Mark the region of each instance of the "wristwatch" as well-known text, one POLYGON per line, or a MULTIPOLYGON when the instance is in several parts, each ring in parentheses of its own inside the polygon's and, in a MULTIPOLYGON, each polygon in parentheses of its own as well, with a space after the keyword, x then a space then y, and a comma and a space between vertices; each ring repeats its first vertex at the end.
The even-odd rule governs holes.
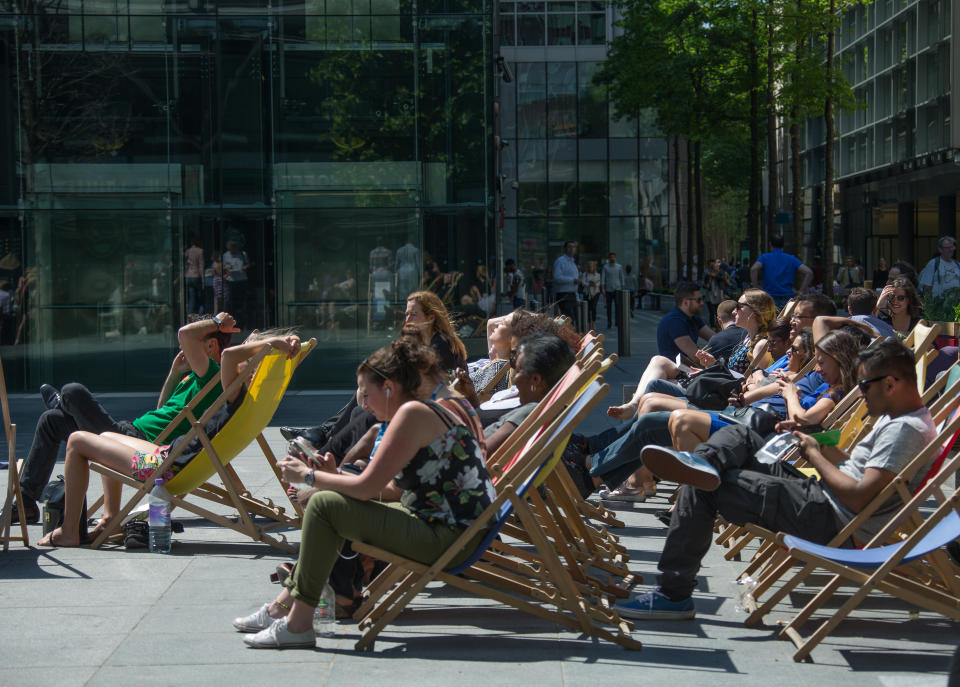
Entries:
POLYGON ((310 470, 306 475, 304 479, 305 484, 309 487, 313 487, 315 478, 314 475, 314 471, 310 470))
POLYGON ((213 315, 212 320, 216 325, 219 328, 223 321, 219 316, 220 315, 213 315))

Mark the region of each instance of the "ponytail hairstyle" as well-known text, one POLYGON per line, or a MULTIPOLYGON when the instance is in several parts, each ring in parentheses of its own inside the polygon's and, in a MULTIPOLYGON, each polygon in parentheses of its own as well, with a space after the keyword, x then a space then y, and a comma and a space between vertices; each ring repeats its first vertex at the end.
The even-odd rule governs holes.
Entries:
POLYGON ((432 348, 406 336, 401 336, 390 344, 379 349, 373 353, 358 366, 357 375, 364 375, 368 381, 382 387, 384 382, 388 380, 394 381, 407 395, 414 396, 421 385, 422 376, 437 365, 436 355, 432 348))

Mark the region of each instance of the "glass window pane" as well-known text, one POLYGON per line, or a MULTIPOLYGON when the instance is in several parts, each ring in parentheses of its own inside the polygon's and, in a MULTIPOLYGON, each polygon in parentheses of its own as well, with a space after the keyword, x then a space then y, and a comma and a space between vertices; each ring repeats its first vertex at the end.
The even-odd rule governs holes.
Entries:
POLYGON ((517 45, 526 45, 541 46, 545 44, 545 24, 543 15, 526 15, 522 14, 518 16, 518 24, 517 28, 518 36, 517 45))
POLYGON ((575 137, 577 132, 576 92, 576 65, 572 62, 552 62, 547 64, 548 108, 548 129, 550 137, 575 137))
POLYGON ((607 153, 607 139, 580 139, 579 175, 580 185, 579 210, 581 215, 606 215, 608 208, 608 193, 607 176, 608 172, 607 153))
POLYGON ((549 211, 551 215, 567 215, 571 216, 577 214, 577 195, 576 184, 577 162, 577 148, 575 139, 554 139, 549 142, 549 164, 548 175, 550 183, 550 204, 549 211))
POLYGON ((578 63, 579 136, 594 138, 605 138, 608 134, 608 120, 606 86, 594 84, 592 80, 599 67, 599 63, 578 63))
POLYGON ((573 45, 576 19, 575 14, 550 14, 548 17, 548 45, 573 45))
POLYGON ((544 63, 517 63, 516 68, 518 95, 517 117, 518 121, 518 136, 522 138, 546 138, 546 72, 544 63))
POLYGON ((606 19, 605 14, 595 14, 580 14, 578 17, 578 45, 601 45, 605 43, 606 33, 606 19))

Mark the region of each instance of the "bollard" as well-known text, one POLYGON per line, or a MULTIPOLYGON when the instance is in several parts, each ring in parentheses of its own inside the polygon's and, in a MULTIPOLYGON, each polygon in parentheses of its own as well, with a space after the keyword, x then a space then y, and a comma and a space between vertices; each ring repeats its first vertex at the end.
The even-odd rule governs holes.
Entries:
POLYGON ((587 302, 584 300, 577 300, 577 322, 575 323, 578 332, 586 332, 589 323, 588 320, 588 311, 587 302))
POLYGON ((617 315, 618 319, 618 348, 617 353, 620 358, 630 357, 630 326, 631 322, 630 309, 630 292, 626 290, 621 290, 618 292, 617 305, 618 311, 617 315))

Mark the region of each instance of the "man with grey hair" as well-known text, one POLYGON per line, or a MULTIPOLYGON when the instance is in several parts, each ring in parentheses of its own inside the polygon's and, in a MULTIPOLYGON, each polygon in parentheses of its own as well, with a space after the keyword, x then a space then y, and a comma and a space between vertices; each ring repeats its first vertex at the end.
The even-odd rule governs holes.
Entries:
POLYGON ((937 298, 949 289, 960 288, 960 266, 955 259, 956 241, 952 236, 944 235, 938 241, 939 254, 930 260, 920 273, 919 280, 919 285, 924 298, 937 298))

